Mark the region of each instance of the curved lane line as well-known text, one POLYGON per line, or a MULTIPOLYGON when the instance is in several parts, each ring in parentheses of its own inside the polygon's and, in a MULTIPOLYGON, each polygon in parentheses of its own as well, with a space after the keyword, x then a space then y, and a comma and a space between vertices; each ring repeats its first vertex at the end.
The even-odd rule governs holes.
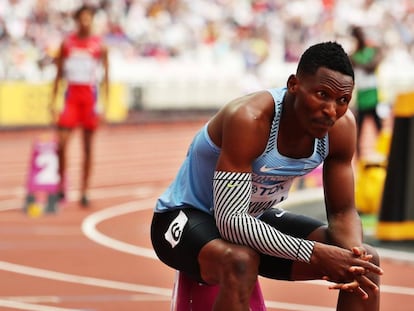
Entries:
MULTIPOLYGON (((111 238, 98 231, 96 227, 101 222, 124 214, 146 210, 153 204, 153 199, 146 199, 148 200, 131 202, 111 207, 92 214, 85 218, 82 224, 82 230, 86 236, 97 243, 122 252, 158 260, 153 250, 148 248, 140 247, 111 238)), ((388 285, 381 285, 381 292, 414 296, 414 288, 388 285)), ((380 256, 383 251, 386 251, 385 255, 390 256, 387 258, 400 260, 413 261, 414 263, 414 258, 413 254, 404 252, 386 250, 380 249, 380 256)), ((328 282, 321 280, 312 280, 310 281, 305 281, 305 283, 314 285, 327 286, 328 282)))
POLYGON ((81 227, 84 234, 90 239, 97 243, 112 249, 118 250, 118 251, 152 259, 158 259, 154 251, 151 249, 140 247, 111 238, 97 230, 97 225, 101 222, 111 218, 125 214, 150 209, 148 208, 154 204, 154 198, 142 201, 135 201, 119 205, 104 209, 90 215, 83 220, 81 227))
MULTIPOLYGON (((111 238, 104 234, 103 234, 96 229, 97 224, 112 217, 120 216, 127 213, 135 212, 150 209, 154 202, 153 198, 142 201, 135 201, 115 206, 102 210, 90 215, 86 218, 84 220, 82 224, 82 230, 87 237, 97 243, 122 252, 145 257, 153 259, 157 259, 155 252, 151 249, 140 247, 111 238)), ((397 261, 414 263, 414 253, 402 251, 386 249, 378 247, 376 248, 382 259, 388 259, 393 261, 397 261)), ((296 203, 302 199, 296 198, 292 201, 296 203)), ((284 207, 288 209, 290 204, 285 204, 284 207)), ((318 197, 319 193, 315 196, 318 197)))
MULTIPOLYGON (((153 200, 149 200, 131 202, 106 209, 92 214, 85 219, 82 224, 82 230, 86 236, 97 243, 122 252, 145 257, 153 259, 157 259, 154 250, 136 246, 110 238, 99 232, 96 228, 97 224, 110 218, 133 212, 145 210, 152 205, 153 200)), ((0 270, 60 281, 93 286, 151 294, 171 297, 172 290, 170 289, 140 285, 128 283, 95 278, 69 274, 31 267, 0 261, 0 270)), ((75 311, 78 309, 68 309, 55 307, 43 306, 21 302, 0 299, 0 306, 9 306, 17 309, 39 311, 64 311, 66 310, 75 311)), ((316 311, 320 311, 331 310, 325 307, 289 304, 273 301, 265 301, 269 307, 283 307, 287 310, 316 311)), ((414 288, 401 287, 397 286, 382 285, 382 291, 390 293, 409 295, 414 295, 414 288)), ((307 283, 326 286, 326 282, 322 281, 308 281, 307 283)))
POLYGON ((78 284, 100 287, 126 291, 144 293, 166 296, 171 296, 172 290, 170 289, 148 286, 116 281, 78 275, 70 274, 37 268, 30 267, 7 262, 0 261, 0 270, 42 278, 78 284))

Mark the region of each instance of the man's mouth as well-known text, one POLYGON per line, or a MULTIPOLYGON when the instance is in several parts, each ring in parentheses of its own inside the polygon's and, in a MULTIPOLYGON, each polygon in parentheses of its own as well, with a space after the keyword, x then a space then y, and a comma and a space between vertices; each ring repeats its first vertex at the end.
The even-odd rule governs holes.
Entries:
POLYGON ((333 120, 329 119, 324 119, 322 120, 315 120, 315 124, 319 126, 317 127, 327 128, 327 129, 333 126, 335 122, 333 120))

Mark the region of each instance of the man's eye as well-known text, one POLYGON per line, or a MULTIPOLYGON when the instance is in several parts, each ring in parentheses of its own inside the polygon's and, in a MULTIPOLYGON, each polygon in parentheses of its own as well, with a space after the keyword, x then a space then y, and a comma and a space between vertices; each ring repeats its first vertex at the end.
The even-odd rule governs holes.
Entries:
POLYGON ((338 102, 339 104, 343 105, 347 105, 349 102, 349 100, 345 97, 343 97, 339 99, 338 102))
POLYGON ((322 98, 326 98, 327 96, 327 94, 323 91, 318 91, 317 93, 318 97, 322 98))

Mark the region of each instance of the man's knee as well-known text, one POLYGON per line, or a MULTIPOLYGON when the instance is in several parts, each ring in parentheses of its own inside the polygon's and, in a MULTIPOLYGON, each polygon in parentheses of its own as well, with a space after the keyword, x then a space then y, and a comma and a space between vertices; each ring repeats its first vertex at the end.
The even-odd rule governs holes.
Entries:
POLYGON ((200 253, 199 259, 201 271, 203 279, 209 283, 246 282, 253 285, 257 278, 257 277, 260 258, 257 252, 248 247, 229 243, 220 240, 219 242, 209 245, 200 253))
POLYGON ((380 266, 380 257, 376 249, 373 247, 367 244, 364 244, 364 246, 367 252, 367 254, 372 256, 372 259, 369 261, 371 262, 378 266, 380 266))
POLYGON ((256 278, 258 271, 258 269, 260 258, 256 251, 248 247, 232 245, 226 249, 226 250, 223 254, 221 261, 222 261, 222 265, 226 272, 232 275, 237 279, 248 277, 252 277, 256 278))
MULTIPOLYGON (((369 245, 365 244, 364 245, 365 250, 366 248, 367 255, 371 255, 372 257, 369 261, 376 265, 380 267, 380 257, 378 253, 375 248, 369 245)), ((380 282, 380 277, 378 274, 372 273, 371 272, 367 274, 367 277, 378 286, 379 286, 380 282)), ((381 292, 372 290, 373 289, 369 287, 365 287, 367 288, 363 288, 368 292, 369 292, 369 296, 374 300, 379 298, 380 293, 381 292)))

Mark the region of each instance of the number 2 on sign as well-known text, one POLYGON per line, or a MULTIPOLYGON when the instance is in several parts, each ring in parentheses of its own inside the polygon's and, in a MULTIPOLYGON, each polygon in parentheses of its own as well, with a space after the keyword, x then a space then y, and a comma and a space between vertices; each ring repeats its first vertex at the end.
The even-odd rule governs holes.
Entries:
POLYGON ((58 159, 57 155, 53 152, 43 152, 37 156, 35 160, 35 164, 39 170, 37 174, 34 177, 34 179, 37 184, 44 185, 48 184, 51 185, 57 184, 61 180, 58 171, 58 159))

